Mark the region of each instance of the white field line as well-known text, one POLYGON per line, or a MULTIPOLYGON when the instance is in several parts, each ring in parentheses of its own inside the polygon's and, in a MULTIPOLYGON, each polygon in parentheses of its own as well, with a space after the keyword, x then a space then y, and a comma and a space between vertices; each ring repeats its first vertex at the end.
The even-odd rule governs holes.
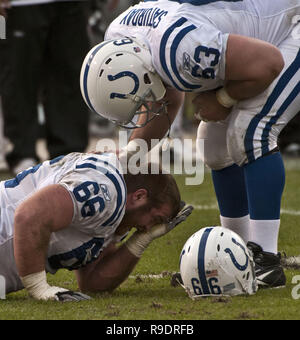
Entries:
POLYGON ((165 271, 159 274, 144 274, 130 275, 129 278, 132 279, 142 279, 140 280, 147 279, 161 279, 167 277, 172 277, 173 274, 175 274, 175 272, 171 272, 165 271))
MULTIPOLYGON (((195 210, 218 210, 218 208, 217 204, 201 205, 194 205, 192 204, 195 210)), ((300 210, 282 209, 281 210, 281 214, 293 215, 294 216, 300 216, 300 210)))
POLYGON ((285 209, 281 209, 281 214, 285 214, 289 215, 300 216, 300 211, 294 210, 285 209))

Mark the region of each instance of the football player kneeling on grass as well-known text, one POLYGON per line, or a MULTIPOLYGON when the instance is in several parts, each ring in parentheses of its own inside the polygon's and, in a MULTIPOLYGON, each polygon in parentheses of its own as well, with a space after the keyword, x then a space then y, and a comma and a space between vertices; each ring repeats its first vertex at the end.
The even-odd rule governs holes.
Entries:
POLYGON ((49 285, 47 281, 46 272, 53 273, 62 268, 75 270, 79 288, 83 292, 111 291, 120 285, 128 276, 149 244, 155 239, 166 234, 178 224, 186 219, 192 210, 191 206, 185 206, 181 202, 179 190, 173 177, 167 174, 123 174, 120 162, 114 153, 94 154, 71 153, 28 169, 21 173, 15 178, 0 183, 0 273, 5 279, 7 294, 25 288, 31 297, 41 300, 77 301, 89 299, 85 294, 49 285), (137 229, 129 239, 120 246, 116 246, 128 233, 131 228, 137 229))

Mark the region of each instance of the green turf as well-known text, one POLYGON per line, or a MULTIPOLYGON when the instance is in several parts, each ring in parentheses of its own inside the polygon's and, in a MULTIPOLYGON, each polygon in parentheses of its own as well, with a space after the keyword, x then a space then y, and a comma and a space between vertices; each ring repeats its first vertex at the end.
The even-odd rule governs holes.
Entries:
MULTIPOLYGON (((293 276, 300 275, 300 271, 286 269, 287 281, 286 289, 260 290, 256 295, 230 298, 207 298, 193 301, 189 298, 181 287, 171 287, 170 282, 170 273, 178 271, 179 254, 187 238, 193 233, 202 227, 219 224, 218 213, 216 209, 201 210, 196 209, 189 219, 166 236, 153 242, 147 250, 128 280, 112 293, 94 294, 92 300, 78 303, 38 302, 28 298, 25 291, 7 295, 6 300, 0 300, 0 319, 63 319, 118 320, 190 320, 223 319, 300 319, 300 300, 292 299, 292 290, 296 288, 292 281, 293 276), (161 279, 145 277, 144 275, 164 273, 161 279)), ((300 169, 287 170, 286 183, 282 206, 283 210, 293 213, 283 213, 279 242, 279 250, 284 251, 289 255, 300 255, 300 216, 294 213, 300 210, 300 169)), ((176 177, 181 190, 183 199, 198 206, 214 206, 216 201, 213 191, 210 175, 206 172, 204 183, 199 186, 185 186, 185 179, 181 176, 176 177)), ((72 289, 78 289, 73 273, 61 269, 55 276, 47 275, 50 283, 72 289)))

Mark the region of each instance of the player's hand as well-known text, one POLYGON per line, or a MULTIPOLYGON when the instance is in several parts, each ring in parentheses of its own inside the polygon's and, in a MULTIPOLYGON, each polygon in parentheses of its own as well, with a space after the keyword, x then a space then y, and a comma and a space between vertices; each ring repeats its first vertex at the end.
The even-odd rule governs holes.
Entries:
POLYGON ((179 224, 186 220, 187 218, 192 212, 194 208, 192 205, 185 205, 187 204, 183 201, 181 201, 181 209, 178 213, 168 224, 169 231, 170 230, 171 230, 177 226, 179 224))
POLYGON ((31 274, 20 278, 25 288, 28 292, 30 296, 37 300, 41 300, 45 301, 52 300, 65 302, 70 301, 78 301, 90 299, 87 295, 81 293, 75 292, 62 288, 54 286, 50 286, 47 282, 45 270, 40 272, 31 274))
POLYGON ((86 300, 90 300, 91 298, 91 297, 85 294, 79 292, 69 291, 71 290, 67 290, 65 291, 59 292, 54 295, 56 295, 55 299, 58 301, 65 302, 76 302, 86 300))
POLYGON ((173 219, 167 223, 159 224, 153 226, 150 230, 146 231, 141 231, 139 230, 134 233, 126 243, 127 248, 133 255, 137 257, 141 257, 143 252, 153 240, 162 236, 166 234, 173 229, 179 224, 186 220, 193 210, 193 207, 190 205, 186 206, 185 202, 182 202, 181 209, 177 215, 173 219))
POLYGON ((48 288, 38 294, 30 294, 34 299, 46 301, 53 300, 63 302, 75 302, 92 299, 89 296, 81 293, 68 290, 63 288, 52 286, 48 286, 48 288))
POLYGON ((231 112, 231 108, 226 108, 220 104, 216 98, 216 91, 207 91, 199 94, 193 99, 193 103, 195 110, 194 110, 196 118, 205 121, 216 121, 214 122, 225 120, 231 112))
POLYGON ((167 223, 153 226, 148 232, 151 236, 152 240, 156 238, 160 237, 166 234, 173 229, 178 225, 187 219, 187 218, 192 212, 194 208, 190 205, 186 205, 182 200, 181 205, 181 209, 175 217, 167 223))

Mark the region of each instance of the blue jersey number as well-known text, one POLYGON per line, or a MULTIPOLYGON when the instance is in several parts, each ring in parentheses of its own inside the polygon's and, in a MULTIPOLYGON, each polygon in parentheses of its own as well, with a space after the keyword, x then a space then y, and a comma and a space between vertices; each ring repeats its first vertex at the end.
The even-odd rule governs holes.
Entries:
POLYGON ((195 51, 194 58, 197 63, 200 63, 202 58, 210 58, 211 61, 209 66, 212 66, 205 69, 201 72, 198 71, 201 70, 200 66, 196 65, 192 68, 192 70, 191 74, 195 77, 201 77, 207 79, 214 79, 215 77, 215 71, 213 67, 215 67, 219 62, 220 57, 220 53, 219 50, 213 48, 209 48, 204 46, 198 46, 195 51))
POLYGON ((101 212, 100 213, 104 210, 105 206, 104 200, 102 197, 98 196, 94 196, 98 194, 100 188, 97 182, 86 181, 74 188, 73 192, 75 197, 77 201, 82 203, 85 202, 83 206, 82 205, 81 213, 83 217, 85 217, 94 216, 97 211, 101 212), (91 198, 92 194, 93 196, 95 197, 91 198))

